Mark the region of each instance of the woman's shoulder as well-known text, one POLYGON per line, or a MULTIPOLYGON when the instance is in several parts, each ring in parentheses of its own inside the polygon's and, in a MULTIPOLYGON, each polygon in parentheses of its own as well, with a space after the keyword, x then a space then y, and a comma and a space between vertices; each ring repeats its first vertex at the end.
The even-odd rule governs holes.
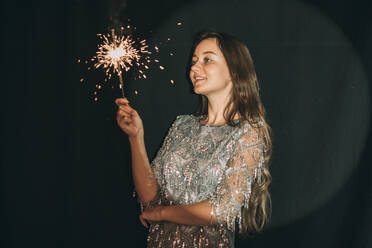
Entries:
POLYGON ((239 136, 239 140, 244 142, 244 141, 249 143, 261 141, 263 137, 263 130, 264 124, 262 120, 258 120, 253 122, 245 121, 244 120, 244 124, 241 127, 241 131, 239 136))
POLYGON ((185 114, 181 115, 178 115, 175 120, 173 124, 173 125, 177 125, 177 126, 181 124, 185 124, 195 121, 197 117, 191 114, 185 114))
POLYGON ((170 128, 169 133, 175 133, 173 132, 179 133, 181 130, 181 132, 185 132, 187 129, 191 128, 195 125, 196 121, 195 121, 197 117, 196 117, 192 115, 188 115, 184 114, 186 115, 178 115, 173 122, 170 128))
POLYGON ((250 121, 246 120, 242 121, 241 127, 246 130, 257 129, 255 130, 262 128, 264 125, 263 121, 257 118, 255 119, 250 121))

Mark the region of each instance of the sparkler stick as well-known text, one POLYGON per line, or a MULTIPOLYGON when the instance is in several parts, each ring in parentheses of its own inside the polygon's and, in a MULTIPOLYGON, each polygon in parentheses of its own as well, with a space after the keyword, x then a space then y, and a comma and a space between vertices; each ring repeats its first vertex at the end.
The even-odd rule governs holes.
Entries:
POLYGON ((124 90, 124 83, 123 82, 122 75, 120 72, 119 76, 120 86, 119 86, 121 89, 122 97, 124 98, 125 97, 124 90))
MULTIPOLYGON (((119 82, 120 82, 119 86, 121 90, 122 95, 123 99, 125 97, 124 90, 124 85, 122 75, 122 71, 123 70, 119 69, 118 74, 119 78, 119 82)), ((114 41, 116 38, 115 33, 115 29, 111 29, 111 33, 114 41)), ((119 68, 120 68, 120 65, 118 60, 117 63, 116 67, 119 68)))

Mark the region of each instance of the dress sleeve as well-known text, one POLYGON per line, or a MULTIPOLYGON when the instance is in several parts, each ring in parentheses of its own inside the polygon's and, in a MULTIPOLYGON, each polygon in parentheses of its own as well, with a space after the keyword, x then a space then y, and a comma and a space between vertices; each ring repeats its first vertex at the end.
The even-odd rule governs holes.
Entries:
POLYGON ((163 161, 164 155, 166 151, 170 145, 172 141, 172 138, 174 135, 175 130, 182 116, 177 116, 176 120, 173 122, 165 138, 161 147, 152 161, 150 165, 153 173, 153 176, 158 185, 158 190, 156 195, 154 199, 149 202, 145 203, 139 201, 139 202, 141 210, 142 213, 145 209, 150 208, 156 205, 161 205, 161 195, 162 191, 161 190, 163 182, 163 172, 162 174, 163 166, 163 161))
POLYGON ((236 221, 238 221, 240 229, 242 224, 242 207, 248 208, 251 192, 251 186, 255 181, 260 182, 261 172, 264 165, 264 158, 265 144, 262 136, 257 129, 250 126, 248 128, 238 140, 227 166, 224 177, 218 186, 209 201, 209 203, 214 210, 219 224, 226 224, 229 229, 234 231, 236 221))
POLYGON ((154 174, 155 179, 160 187, 163 183, 163 172, 162 174, 164 157, 165 153, 171 144, 177 127, 182 118, 181 114, 180 116, 177 116, 176 120, 173 122, 165 138, 161 147, 157 153, 155 157, 151 163, 151 167, 154 174))

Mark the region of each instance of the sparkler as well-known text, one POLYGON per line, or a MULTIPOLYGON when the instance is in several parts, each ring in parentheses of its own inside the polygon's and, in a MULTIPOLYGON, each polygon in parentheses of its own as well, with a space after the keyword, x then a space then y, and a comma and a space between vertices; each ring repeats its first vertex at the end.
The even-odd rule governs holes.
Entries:
MULTIPOLYGON (((101 41, 96 52, 96 55, 87 60, 77 59, 77 62, 88 65, 87 70, 90 71, 93 67, 97 69, 102 68, 105 72, 106 76, 103 81, 106 83, 111 79, 113 73, 119 77, 119 87, 121 90, 122 97, 125 97, 124 90, 124 78, 130 70, 134 71, 134 80, 141 79, 146 79, 149 77, 145 74, 150 70, 150 64, 153 62, 157 64, 157 68, 163 71, 165 68, 156 57, 152 58, 153 54, 159 53, 159 46, 163 43, 168 43, 172 38, 168 36, 165 42, 158 42, 158 45, 152 44, 150 48, 146 43, 145 39, 141 39, 132 35, 132 32, 137 28, 129 24, 116 29, 111 29, 111 33, 105 35, 101 34, 97 34, 101 41), (115 34, 115 30, 120 31, 115 34)), ((98 90, 103 89, 101 82, 96 84, 94 95, 94 101, 98 101, 98 90)), ((86 81, 85 77, 83 75, 79 80, 81 84, 86 81)), ((181 21, 177 22, 177 26, 181 27, 183 24, 181 21)), ((170 52, 169 56, 175 56, 175 52, 170 52)), ((175 82, 172 78, 169 82, 173 85, 175 82)), ((140 93, 136 90, 134 92, 136 95, 140 93)))
POLYGON ((146 78, 146 74, 144 74, 144 70, 148 70, 148 66, 144 62, 140 62, 140 58, 144 57, 146 62, 151 60, 148 55, 152 53, 147 50, 146 39, 139 42, 133 39, 130 35, 126 36, 122 35, 121 36, 117 36, 114 29, 111 30, 111 35, 98 35, 103 40, 102 44, 98 45, 98 50, 96 53, 97 55, 93 58, 97 60, 94 66, 98 68, 102 66, 105 71, 106 75, 110 79, 113 73, 117 74, 120 82, 119 86, 121 90, 122 96, 124 99, 124 92, 123 71, 127 72, 134 66, 141 67, 142 65, 145 69, 137 69, 140 74, 139 78, 146 78))

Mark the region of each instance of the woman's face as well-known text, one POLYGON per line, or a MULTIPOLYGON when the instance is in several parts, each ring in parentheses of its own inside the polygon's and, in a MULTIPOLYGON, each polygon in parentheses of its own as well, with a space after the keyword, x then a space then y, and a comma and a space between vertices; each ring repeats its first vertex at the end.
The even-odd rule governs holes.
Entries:
POLYGON ((207 96, 218 96, 225 97, 229 95, 232 87, 232 83, 231 78, 227 64, 225 59, 221 51, 215 38, 211 38, 201 41, 196 47, 192 59, 190 73, 190 78, 194 87, 194 92, 197 94, 201 94, 207 96))

